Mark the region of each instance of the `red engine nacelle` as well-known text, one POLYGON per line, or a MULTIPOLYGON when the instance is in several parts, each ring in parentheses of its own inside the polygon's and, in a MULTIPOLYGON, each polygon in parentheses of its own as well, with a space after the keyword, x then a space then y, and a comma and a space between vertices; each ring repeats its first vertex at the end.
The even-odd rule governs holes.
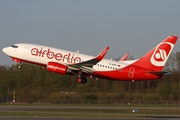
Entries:
POLYGON ((53 72, 61 74, 66 74, 71 72, 68 68, 68 67, 62 64, 61 64, 54 62, 49 62, 47 66, 47 70, 51 72, 53 72))

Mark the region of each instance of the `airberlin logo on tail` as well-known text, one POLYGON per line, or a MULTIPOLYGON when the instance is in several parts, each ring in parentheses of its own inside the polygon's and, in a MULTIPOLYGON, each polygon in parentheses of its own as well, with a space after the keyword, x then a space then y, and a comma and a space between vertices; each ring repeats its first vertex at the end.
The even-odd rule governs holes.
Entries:
POLYGON ((164 66, 168 58, 169 54, 170 54, 172 49, 174 46, 174 44, 167 42, 162 42, 164 43, 160 43, 155 49, 154 54, 153 52, 152 56, 150 60, 153 65, 158 66, 164 66))
POLYGON ((165 50, 161 49, 159 49, 159 50, 156 54, 155 52, 155 56, 154 56, 156 61, 163 61, 167 59, 167 54, 165 50))
POLYGON ((59 52, 55 52, 50 49, 44 50, 43 48, 39 49, 38 48, 34 48, 31 50, 31 54, 34 56, 43 57, 45 57, 49 59, 56 59, 54 60, 70 63, 76 63, 81 62, 81 58, 79 57, 77 57, 72 53, 63 54, 59 52))

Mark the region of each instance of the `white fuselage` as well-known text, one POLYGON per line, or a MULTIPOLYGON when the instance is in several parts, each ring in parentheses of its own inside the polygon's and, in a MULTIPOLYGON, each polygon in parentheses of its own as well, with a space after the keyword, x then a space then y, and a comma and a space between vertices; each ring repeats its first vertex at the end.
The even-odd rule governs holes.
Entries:
MULTIPOLYGON (((55 62, 63 64, 72 64, 81 62, 89 60, 94 58, 95 57, 79 53, 73 52, 55 48, 39 45, 23 43, 19 43, 21 44, 16 44, 12 45, 15 47, 7 47, 3 49, 4 52, 11 57, 21 59, 25 61, 34 62, 32 63, 47 65, 49 61, 50 62, 55 62)), ((100 61, 100 62, 93 66, 93 70, 98 71, 108 71, 112 70, 121 69, 137 61, 138 60, 120 61, 121 62, 110 60, 104 59, 100 61)))

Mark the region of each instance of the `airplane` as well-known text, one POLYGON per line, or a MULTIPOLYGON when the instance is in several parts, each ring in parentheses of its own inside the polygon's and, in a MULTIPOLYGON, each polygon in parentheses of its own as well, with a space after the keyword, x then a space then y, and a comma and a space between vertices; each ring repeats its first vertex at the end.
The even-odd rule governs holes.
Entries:
MULTIPOLYGON (((88 55, 69 51, 50 47, 46 46, 26 43, 13 44, 12 46, 6 47, 1 50, 10 57, 11 57, 14 62, 21 63, 23 62, 44 66, 48 71, 60 74, 77 75, 77 83, 87 83, 87 77, 103 78, 104 79, 120 81, 133 81, 152 80, 156 80, 162 78, 165 74, 170 73, 162 70, 178 38, 177 36, 170 35, 146 54, 139 59, 133 60, 127 60, 117 61, 109 60, 104 58, 110 47, 108 46, 98 55, 95 57, 88 55)), ((22 68, 21 64, 18 64, 19 68, 22 68)))

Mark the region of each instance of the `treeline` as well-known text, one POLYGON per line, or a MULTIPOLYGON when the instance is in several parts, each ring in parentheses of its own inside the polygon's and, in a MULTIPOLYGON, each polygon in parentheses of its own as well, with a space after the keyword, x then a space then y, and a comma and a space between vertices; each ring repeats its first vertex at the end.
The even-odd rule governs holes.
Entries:
POLYGON ((76 82, 77 76, 62 75, 48 72, 45 68, 38 66, 27 64, 22 64, 23 68, 18 70, 17 64, 9 66, 5 65, 0 66, 0 103, 9 103, 13 101, 13 92, 15 89, 15 99, 16 103, 39 103, 62 104, 123 104, 176 104, 180 104, 180 58, 180 52, 175 52, 177 53, 172 53, 165 67, 165 70, 173 71, 173 74, 164 76, 161 80, 147 81, 138 81, 134 82, 128 81, 119 81, 105 80, 101 79, 97 80, 94 78, 88 78, 88 82, 85 84, 80 84, 76 82))

